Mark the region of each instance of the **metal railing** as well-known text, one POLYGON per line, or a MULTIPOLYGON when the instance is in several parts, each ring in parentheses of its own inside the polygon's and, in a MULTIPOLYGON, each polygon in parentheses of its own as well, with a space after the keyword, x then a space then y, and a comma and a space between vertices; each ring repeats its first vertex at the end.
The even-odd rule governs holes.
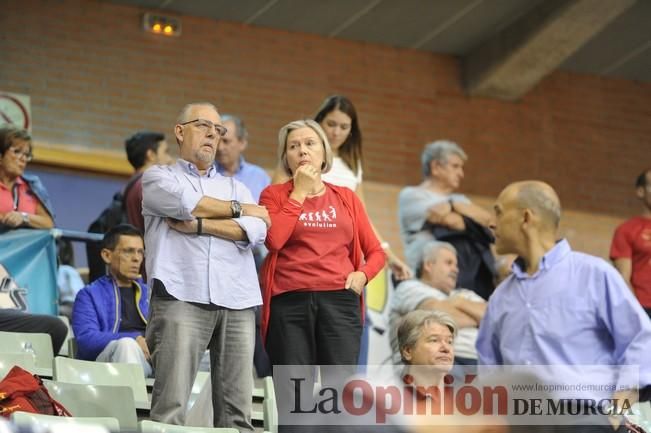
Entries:
POLYGON ((55 228, 50 230, 52 236, 56 239, 60 238, 73 241, 90 242, 97 242, 102 241, 103 237, 102 234, 63 229, 55 228))

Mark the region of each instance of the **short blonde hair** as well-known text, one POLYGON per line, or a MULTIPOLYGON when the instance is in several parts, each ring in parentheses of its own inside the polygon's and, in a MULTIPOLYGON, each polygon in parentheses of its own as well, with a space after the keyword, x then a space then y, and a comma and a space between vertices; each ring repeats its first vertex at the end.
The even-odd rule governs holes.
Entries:
POLYGON ((293 121, 287 124, 280 129, 278 137, 278 155, 279 163, 282 167, 284 171, 290 178, 294 175, 289 168, 287 160, 286 143, 288 135, 295 130, 308 127, 313 130, 321 140, 324 148, 324 163, 321 172, 324 173, 328 172, 332 168, 333 153, 327 137, 325 133, 319 124, 313 120, 309 119, 293 121))
POLYGON ((450 331, 454 339, 457 335, 457 327, 453 318, 448 314, 439 310, 415 310, 408 313, 399 321, 397 332, 399 350, 403 363, 408 364, 409 362, 403 357, 403 350, 414 347, 421 335, 423 328, 428 325, 434 323, 446 326, 450 331))

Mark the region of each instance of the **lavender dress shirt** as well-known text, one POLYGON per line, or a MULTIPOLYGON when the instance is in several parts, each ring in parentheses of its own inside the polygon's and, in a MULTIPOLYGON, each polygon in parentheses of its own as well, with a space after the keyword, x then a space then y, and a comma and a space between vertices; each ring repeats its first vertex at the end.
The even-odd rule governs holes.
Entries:
POLYGON ((610 366, 639 365, 639 380, 641 386, 651 385, 651 368, 648 355, 651 348, 651 322, 618 272, 608 263, 600 258, 573 251, 566 240, 560 240, 542 259, 539 270, 533 275, 528 275, 516 261, 513 266, 513 273, 496 290, 489 300, 487 311, 481 323, 476 345, 481 365, 601 365, 610 366))
POLYGON ((143 174, 143 213, 145 225, 146 266, 150 285, 152 279, 159 279, 165 286, 169 294, 182 301, 212 304, 232 309, 243 309, 260 305, 262 300, 251 247, 262 244, 266 236, 266 225, 261 219, 247 216, 234 219, 247 234, 248 241, 233 241, 207 235, 184 234, 171 229, 165 220, 171 218, 182 220, 194 220, 192 212, 202 197, 206 196, 222 200, 237 200, 243 203, 255 203, 249 190, 239 181, 219 174, 214 165, 202 177, 194 164, 179 159, 176 164, 169 166, 153 166, 143 174))

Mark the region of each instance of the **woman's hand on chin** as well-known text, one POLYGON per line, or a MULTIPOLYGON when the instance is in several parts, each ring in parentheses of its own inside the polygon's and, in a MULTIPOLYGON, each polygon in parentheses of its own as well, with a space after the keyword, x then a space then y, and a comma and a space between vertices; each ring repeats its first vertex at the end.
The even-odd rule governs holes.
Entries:
POLYGON ((296 197, 292 197, 302 202, 309 194, 313 193, 319 189, 321 183, 320 172, 310 164, 307 164, 297 167, 293 174, 294 188, 292 195, 296 195, 296 197))

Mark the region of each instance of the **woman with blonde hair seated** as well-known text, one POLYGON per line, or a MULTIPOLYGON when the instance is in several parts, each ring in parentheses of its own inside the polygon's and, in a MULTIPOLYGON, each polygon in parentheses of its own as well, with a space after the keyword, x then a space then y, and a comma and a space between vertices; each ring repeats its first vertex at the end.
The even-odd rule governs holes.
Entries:
POLYGON ((397 333, 398 345, 402 361, 405 365, 403 373, 403 381, 416 387, 420 385, 426 388, 430 386, 438 386, 442 389, 444 377, 451 371, 454 359, 454 350, 453 345, 457 332, 456 324, 450 315, 444 312, 436 310, 414 310, 403 317, 399 323, 397 333))

